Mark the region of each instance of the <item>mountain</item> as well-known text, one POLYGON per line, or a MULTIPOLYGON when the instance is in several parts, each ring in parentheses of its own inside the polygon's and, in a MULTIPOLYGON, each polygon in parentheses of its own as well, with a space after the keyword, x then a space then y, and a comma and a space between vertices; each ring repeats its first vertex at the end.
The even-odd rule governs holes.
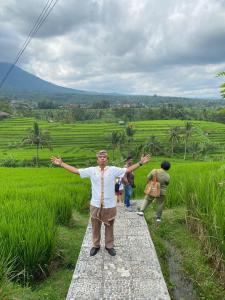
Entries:
MULTIPOLYGON (((156 95, 151 96, 149 95, 127 95, 115 93, 103 93, 83 91, 64 87, 53 84, 38 77, 16 66, 15 66, 0 90, 0 98, 4 98, 12 100, 30 100, 36 102, 43 100, 51 100, 58 103, 86 103, 104 101, 109 101, 113 106, 123 102, 126 103, 138 103, 142 105, 158 106, 165 104, 172 103, 190 106, 191 105, 200 106, 203 104, 209 106, 214 106, 216 101, 219 106, 222 100, 204 99, 194 98, 158 96, 156 95)), ((8 63, 0 63, 0 83, 12 65, 8 63)))
MULTIPOLYGON (((62 87, 51 83, 40 78, 16 66, 15 65, 12 71, 3 85, 2 90, 5 93, 14 93, 12 94, 19 93, 34 93, 67 94, 97 94, 94 92, 87 92, 79 90, 62 87)), ((8 63, 0 63, 0 82, 4 77, 12 65, 8 63)))

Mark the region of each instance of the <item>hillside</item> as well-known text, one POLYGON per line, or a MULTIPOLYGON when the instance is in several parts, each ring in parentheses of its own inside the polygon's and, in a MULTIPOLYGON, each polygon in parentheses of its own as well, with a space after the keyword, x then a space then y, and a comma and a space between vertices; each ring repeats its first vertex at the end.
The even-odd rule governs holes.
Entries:
MULTIPOLYGON (((16 66, 15 66, 9 76, 5 82, 3 86, 3 91, 6 93, 18 94, 29 93, 46 93, 73 94, 77 93, 78 94, 88 94, 87 92, 79 90, 71 89, 63 87, 53 84, 38 77, 16 66)), ((12 64, 6 63, 0 63, 0 79, 1 81, 10 68, 12 64)))
MULTIPOLYGON (((124 127, 115 123, 97 123, 93 124, 76 123, 72 124, 50 123, 43 121, 38 121, 41 129, 44 130, 48 129, 52 137, 53 149, 52 153, 46 149, 40 150, 40 159, 49 161, 49 157, 53 155, 61 155, 66 161, 80 165, 84 165, 88 163, 90 159, 95 159, 95 153, 97 149, 108 149, 111 154, 112 147, 110 141, 109 136, 113 130, 123 130, 124 127)), ((36 155, 34 147, 28 147, 25 149, 13 147, 26 136, 27 130, 33 126, 34 118, 12 118, 0 122, 0 160, 11 158, 22 160, 29 160, 36 155)), ((136 132, 134 136, 134 144, 139 144, 147 141, 153 135, 159 139, 163 145, 169 145, 169 129, 174 126, 184 126, 185 121, 175 120, 157 120, 153 121, 148 121, 132 122, 135 126, 136 132)), ((225 125, 213 122, 197 121, 192 121, 195 128, 193 135, 196 141, 205 140, 215 143, 218 147, 210 153, 211 156, 220 157, 225 154, 225 125)))
MULTIPOLYGON (((223 100, 193 98, 177 97, 154 95, 124 95, 113 93, 101 93, 93 91, 85 91, 63 87, 54 84, 46 81, 32 74, 25 71, 19 67, 15 66, 0 91, 0 97, 18 100, 31 100, 35 102, 45 99, 61 103, 84 103, 105 100, 109 101, 111 103, 132 102, 156 106, 166 103, 176 103, 189 106, 191 105, 198 106, 208 106, 223 105, 223 100)), ((0 63, 0 81, 3 78, 11 66, 11 64, 5 63, 0 63)))

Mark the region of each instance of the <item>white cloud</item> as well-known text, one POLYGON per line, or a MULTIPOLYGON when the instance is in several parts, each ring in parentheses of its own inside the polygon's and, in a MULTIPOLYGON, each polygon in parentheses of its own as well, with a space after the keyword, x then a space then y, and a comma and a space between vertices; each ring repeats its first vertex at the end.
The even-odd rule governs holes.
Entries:
MULTIPOLYGON (((110 92, 122 92, 144 94, 156 94, 187 96, 219 96, 219 78, 215 78, 216 73, 225 69, 225 39, 225 0, 170 0, 166 1, 160 0, 68 0, 66 1, 59 1, 46 21, 25 52, 20 62, 20 66, 46 80, 66 86, 81 89, 110 92)), ((0 44, 2 61, 13 61, 17 53, 39 14, 46 3, 44 0, 35 0, 35 6, 31 0, 16 1, 12 0, 0 0, 1 9, 0 16, 0 44)))

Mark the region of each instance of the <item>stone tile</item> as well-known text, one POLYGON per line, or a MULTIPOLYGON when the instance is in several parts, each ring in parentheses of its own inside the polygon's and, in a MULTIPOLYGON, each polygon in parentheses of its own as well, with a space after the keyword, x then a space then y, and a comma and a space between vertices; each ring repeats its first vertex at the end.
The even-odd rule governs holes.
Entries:
POLYGON ((131 280, 132 275, 130 262, 129 261, 125 261, 121 259, 116 259, 118 260, 112 261, 109 260, 104 262, 103 271, 103 277, 105 281, 108 280, 110 281, 112 279, 129 279, 131 280))
POLYGON ((104 250, 105 252, 104 261, 115 261, 119 258, 118 257, 125 261, 130 259, 130 256, 129 251, 124 249, 124 247, 116 246, 115 246, 116 254, 117 252, 116 256, 110 256, 107 251, 108 250, 104 250))
MULTIPOLYGON (((119 206, 117 216, 114 227, 115 239, 115 248, 118 254, 114 257, 110 256, 104 247, 104 226, 102 226, 101 233, 101 248, 95 257, 90 257, 90 250, 92 246, 92 230, 90 222, 88 225, 70 287, 66 300, 121 300, 165 300, 170 299, 167 289, 156 254, 155 250, 145 219, 140 217, 134 212, 127 212, 123 206, 119 206)), ((135 203, 132 207, 135 210, 137 206, 135 203)))
POLYGON ((102 299, 102 281, 98 279, 90 278, 88 280, 85 278, 81 278, 77 279, 71 284, 69 292, 67 296, 67 300, 87 300, 89 299, 94 300, 98 300, 102 299))
POLYGON ((100 259, 95 256, 97 258, 91 258, 88 260, 80 260, 77 262, 75 271, 73 276, 73 280, 77 280, 79 278, 102 278, 103 274, 102 272, 103 266, 103 259, 100 259))
POLYGON ((152 260, 146 261, 146 260, 144 261, 132 261, 130 262, 132 275, 133 278, 138 278, 141 276, 142 279, 149 278, 153 277, 151 276, 156 276, 158 273, 161 279, 161 268, 159 264, 152 260))
POLYGON ((143 278, 134 278, 132 281, 132 300, 169 300, 170 298, 168 291, 163 280, 159 280, 159 278, 147 278, 143 280, 143 278))
POLYGON ((106 280, 103 284, 103 299, 106 300, 131 300, 132 298, 132 284, 130 280, 128 279, 121 278, 117 278, 117 279, 106 280))

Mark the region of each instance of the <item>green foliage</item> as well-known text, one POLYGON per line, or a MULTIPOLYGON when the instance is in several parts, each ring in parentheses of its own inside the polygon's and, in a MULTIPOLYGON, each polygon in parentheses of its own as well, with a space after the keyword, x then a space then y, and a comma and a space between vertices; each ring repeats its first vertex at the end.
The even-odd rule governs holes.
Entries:
MULTIPOLYGON (((61 156, 67 162, 79 167, 89 165, 90 163, 94 164, 96 160, 95 154, 98 149, 106 149, 109 153, 111 159, 113 155, 113 148, 111 142, 109 142, 109 137, 113 131, 117 131, 121 133, 121 139, 115 153, 115 159, 120 159, 121 155, 120 150, 124 153, 128 153, 133 148, 142 144, 146 145, 146 152, 150 152, 154 151, 155 155, 169 155, 171 152, 171 143, 169 140, 168 132, 171 127, 177 127, 181 128, 181 138, 186 121, 172 120, 159 120, 155 121, 144 121, 131 123, 135 126, 135 133, 131 141, 127 142, 128 138, 124 131, 123 127, 116 123, 101 123, 85 124, 81 123, 71 124, 65 124, 54 122, 38 121, 39 126, 44 132, 48 131, 51 136, 51 143, 54 148, 53 155, 46 146, 40 152, 40 165, 49 166, 49 159, 52 155, 61 156), (151 136, 155 136, 155 147, 160 147, 160 149, 150 149, 152 141, 149 140, 151 136)), ((34 154, 34 144, 27 144, 22 148, 17 146, 24 137, 27 136, 27 130, 32 127, 35 120, 32 118, 11 118, 0 122, 0 162, 13 158, 16 162, 17 167, 21 161, 21 166, 32 165, 34 154)), ((200 153, 198 159, 206 159, 210 158, 221 159, 223 156, 225 144, 225 125, 213 122, 196 121, 192 121, 193 129, 191 136, 188 141, 187 154, 187 159, 192 158, 191 147, 192 142, 199 142, 207 146, 205 150, 200 153)), ((174 144, 174 154, 177 157, 182 157, 184 152, 184 140, 180 139, 178 144, 174 144)))
POLYGON ((152 153, 150 154, 154 155, 163 154, 160 152, 162 152, 161 150, 163 147, 158 139, 158 137, 153 135, 147 140, 147 141, 144 148, 145 150, 145 152, 152 153))
POLYGON ((44 273, 48 273, 48 266, 53 258, 56 256, 56 244, 58 233, 58 224, 69 224, 72 213, 72 206, 81 211, 87 209, 90 193, 89 184, 85 181, 81 181, 77 176, 76 180, 71 174, 64 173, 61 169, 19 169, 14 170, 1 168, 0 172, 1 178, 0 211, 0 242, 1 248, 0 268, 4 269, 2 277, 7 277, 12 274, 23 282, 29 282, 36 278, 42 277, 44 273))
POLYGON ((171 155, 173 158, 174 152, 174 148, 176 144, 178 144, 180 137, 180 128, 177 126, 173 127, 171 127, 169 131, 169 140, 171 144, 171 155))
POLYGON ((38 167, 39 161, 39 149, 45 147, 46 147, 51 150, 52 150, 51 141, 50 135, 48 131, 42 132, 37 122, 34 122, 33 128, 29 130, 29 132, 27 136, 22 140, 22 146, 28 144, 37 146, 36 147, 36 164, 38 167))
POLYGON ((10 113, 10 114, 12 113, 12 109, 10 105, 10 102, 4 99, 0 99, 0 111, 7 112, 5 113, 10 113))
POLYGON ((220 108, 222 109, 218 109, 216 114, 215 117, 216 121, 223 123, 225 123, 225 108, 220 108))
MULTIPOLYGON (((190 227, 197 227, 196 231, 199 235, 201 242, 206 249, 207 255, 217 262, 219 272, 220 271, 218 261, 225 264, 225 246, 224 242, 225 224, 225 178, 224 174, 225 167, 224 163, 218 162, 199 163, 188 162, 184 163, 172 161, 171 168, 169 172, 171 179, 170 184, 168 187, 165 206, 168 208, 182 206, 186 206, 187 210, 187 220, 190 227)), ((148 172, 150 171, 149 166, 144 166, 136 172, 135 182, 136 186, 135 192, 137 198, 143 198, 143 193, 146 182, 148 172)), ((151 163, 151 169, 158 167, 161 163, 153 161, 151 163)), ((221 267, 221 276, 225 275, 223 270, 221 267)))
MULTIPOLYGON (((51 274, 46 280, 37 282, 25 287, 19 285, 15 282, 11 283, 7 281, 0 282, 0 299, 35 300, 40 300, 44 299, 53 300, 58 300, 65 299, 67 294, 77 259, 79 255, 81 246, 86 229, 89 216, 88 214, 80 214, 73 210, 73 215, 69 226, 59 226, 58 231, 57 247, 60 251, 60 255, 55 262, 57 264, 61 263, 55 271, 55 266, 53 263, 53 269, 50 270, 51 274)), ((1 255, 0 260, 1 262, 1 255)))
POLYGON ((53 102, 54 101, 45 100, 41 100, 43 101, 39 101, 37 106, 39 107, 37 108, 44 109, 54 109, 58 108, 59 105, 53 102))
POLYGON ((97 109, 95 108, 100 109, 105 109, 110 107, 110 101, 104 100, 99 100, 101 101, 97 101, 92 104, 91 107, 92 108, 97 109))
POLYGON ((177 293, 182 292, 178 297, 180 299, 188 297, 188 299, 223 299, 224 292, 223 283, 220 284, 215 270, 210 261, 205 254, 202 246, 196 238, 196 235, 193 235, 188 231, 185 220, 186 211, 185 207, 181 206, 182 207, 164 210, 163 221, 158 227, 155 223, 152 217, 153 211, 149 209, 145 215, 160 262, 163 274, 172 299, 177 297, 177 293), (190 290, 194 287, 193 291, 190 290), (186 291, 189 295, 185 294, 186 291))
MULTIPOLYGON (((222 97, 225 98, 225 83, 224 83, 222 84, 221 84, 220 88, 220 92, 222 97)), ((225 76, 225 72, 221 72, 216 75, 219 77, 224 77, 225 76)))
POLYGON ((134 136, 135 132, 135 128, 134 124, 128 124, 128 125, 125 130, 126 134, 129 138, 132 138, 134 136))
POLYGON ((113 130, 111 133, 111 135, 109 136, 113 151, 113 157, 112 157, 114 161, 114 153, 115 149, 119 147, 124 140, 124 134, 122 132, 113 130))
POLYGON ((186 122, 184 128, 184 161, 186 158, 187 152, 188 142, 190 137, 191 137, 193 130, 193 126, 191 122, 186 122))

